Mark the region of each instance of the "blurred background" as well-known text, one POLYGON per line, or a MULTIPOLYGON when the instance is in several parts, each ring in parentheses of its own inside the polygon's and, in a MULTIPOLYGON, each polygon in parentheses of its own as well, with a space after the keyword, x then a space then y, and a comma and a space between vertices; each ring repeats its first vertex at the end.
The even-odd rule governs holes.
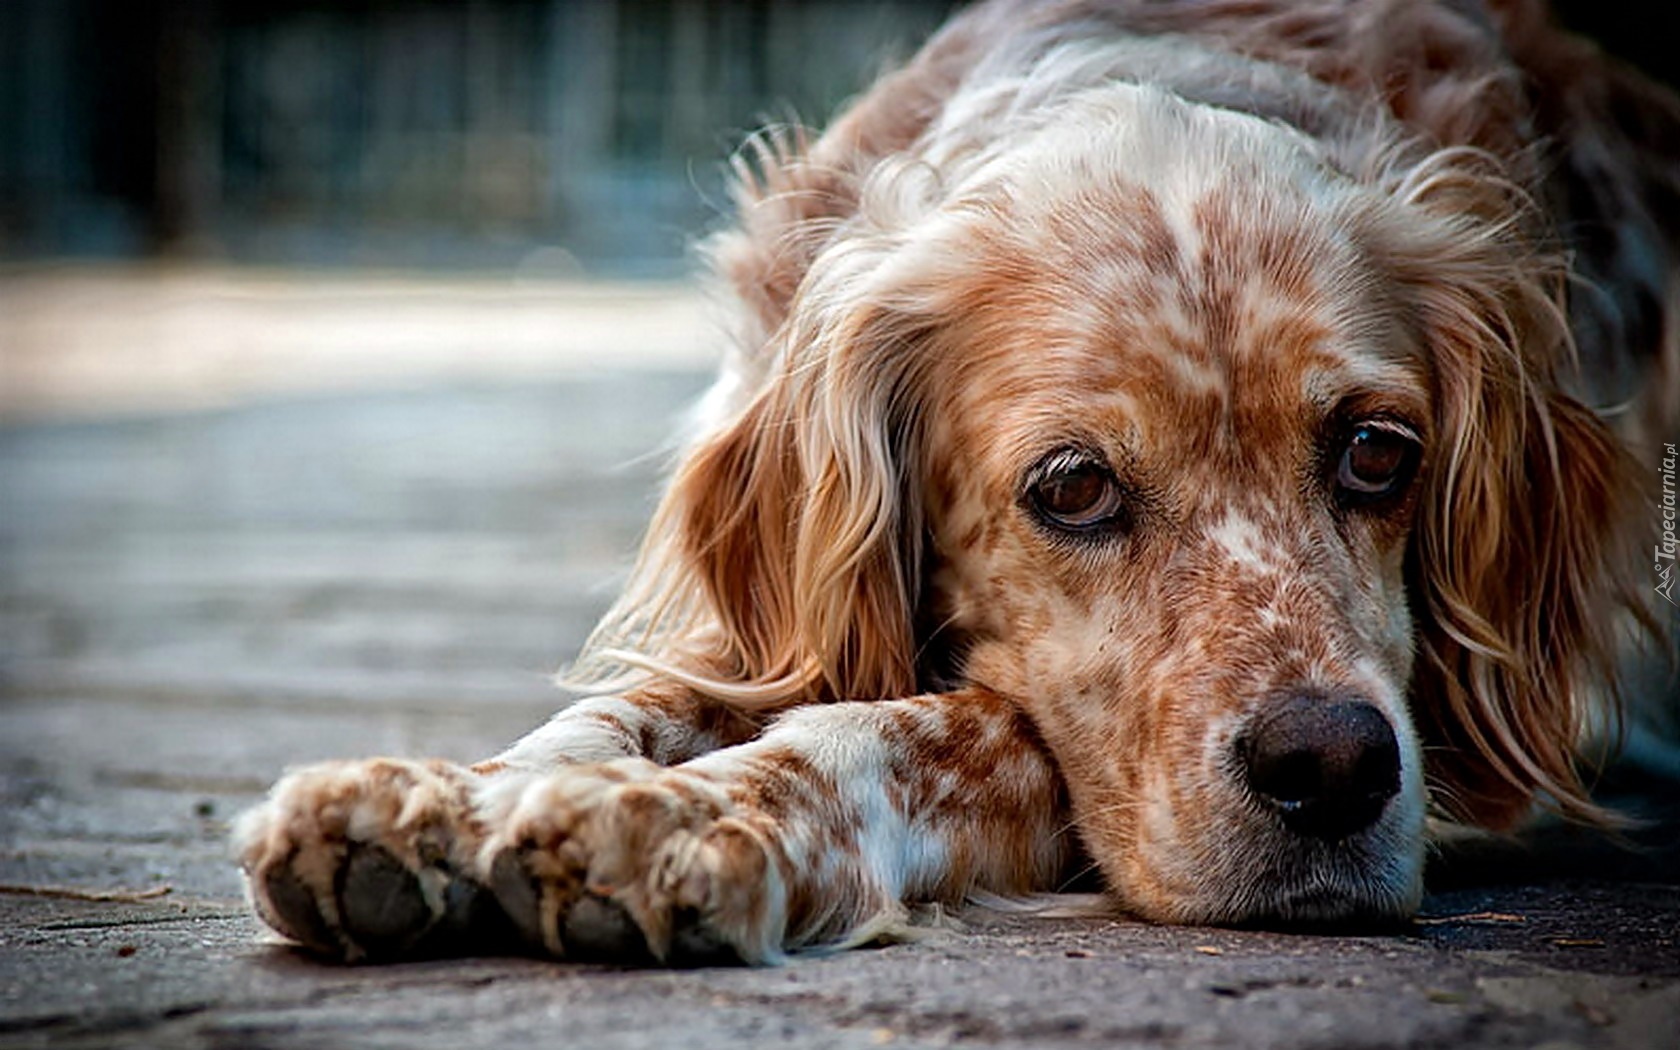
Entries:
POLYGON ((768 120, 820 121, 893 55, 903 56, 954 5, 948 0, 469 0, 347 0, 338 4, 306 0, 8 0, 0 9, 0 238, 7 256, 167 256, 290 265, 466 267, 641 276, 681 273, 686 241, 724 209, 721 161, 748 131, 768 120))
MULTIPOLYGON (((953 0, 7 0, 0 4, 0 259, 165 257, 279 265, 513 270, 542 275, 670 276, 684 272, 685 243, 725 211, 721 160, 754 126, 796 116, 818 125, 877 70, 903 56, 955 6, 953 0)), ((1663 76, 1680 18, 1666 5, 1621 5, 1565 0, 1557 5, 1565 20, 1663 76)))
POLYGON ((690 285, 695 240, 727 219, 726 158, 749 132, 769 121, 819 124, 877 71, 905 57, 954 5, 943 0, 0 0, 0 409, 13 418, 87 407, 188 407, 243 393, 565 368, 611 353, 630 361, 711 358, 717 347, 698 326, 690 285), (665 329, 591 341, 572 330, 611 315, 607 297, 627 292, 625 322, 648 321, 647 292, 662 283, 665 329), (589 291, 593 319, 576 320, 566 297, 589 291))
MULTIPOLYGON (((692 241, 728 218, 723 161, 748 131, 768 120, 820 123, 883 67, 904 56, 955 5, 937 0, 0 0, 0 884, 169 885, 215 897, 238 892, 222 848, 225 821, 290 762, 376 752, 482 758, 526 730, 560 702, 548 681, 610 599, 650 509, 666 439, 719 356, 718 326, 690 278, 692 241)), ((1680 6, 1568 2, 1565 18, 1672 83, 1680 6)))

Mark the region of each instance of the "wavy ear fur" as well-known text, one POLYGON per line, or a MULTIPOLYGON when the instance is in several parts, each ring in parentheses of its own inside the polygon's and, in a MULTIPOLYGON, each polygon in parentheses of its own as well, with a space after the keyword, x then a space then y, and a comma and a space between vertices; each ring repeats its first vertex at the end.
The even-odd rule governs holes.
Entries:
POLYGON ((1616 698, 1595 693, 1594 682, 1612 683, 1619 634, 1641 607, 1630 574, 1636 562, 1627 539, 1631 464, 1606 424, 1561 389, 1559 372, 1572 364, 1570 336, 1558 296, 1563 277, 1562 263, 1533 252, 1512 214, 1523 214, 1513 190, 1488 171, 1485 156, 1447 153, 1415 170, 1397 192, 1443 221, 1409 223, 1381 249, 1409 297, 1433 376, 1436 413, 1432 454, 1408 562, 1420 647, 1413 687, 1435 801, 1453 817, 1499 829, 1520 821, 1535 801, 1574 818, 1602 822, 1609 816, 1589 801, 1576 766, 1576 748, 1595 706, 1616 698))
POLYGON ((905 476, 919 438, 912 334, 887 310, 851 303, 837 309, 795 309, 759 391, 739 415, 692 449, 666 492, 629 589, 586 648, 586 674, 608 661, 670 677, 737 707, 763 708, 801 701, 904 696, 916 691, 914 621, 920 589, 922 518, 918 486, 905 476))
POLYGON ((919 590, 921 515, 903 475, 913 431, 906 397, 882 386, 855 358, 873 356, 874 325, 856 319, 828 335, 848 342, 846 350, 813 353, 804 368, 777 376, 734 425, 707 444, 680 474, 672 491, 682 502, 682 542, 722 630, 722 669, 729 681, 766 686, 765 700, 870 698, 914 692, 912 621, 919 590))
POLYGON ((1576 750, 1597 705, 1611 703, 1618 630, 1625 624, 1616 583, 1634 560, 1617 538, 1624 518, 1627 469, 1622 448, 1595 414, 1556 390, 1523 390, 1513 376, 1472 376, 1473 363, 1459 358, 1442 370, 1440 424, 1454 446, 1452 457, 1433 478, 1413 548, 1413 577, 1421 595, 1423 656, 1415 680, 1439 798, 1454 815, 1484 826, 1503 829, 1520 821, 1535 799, 1572 817, 1598 821, 1606 815, 1589 801, 1576 767, 1576 750))

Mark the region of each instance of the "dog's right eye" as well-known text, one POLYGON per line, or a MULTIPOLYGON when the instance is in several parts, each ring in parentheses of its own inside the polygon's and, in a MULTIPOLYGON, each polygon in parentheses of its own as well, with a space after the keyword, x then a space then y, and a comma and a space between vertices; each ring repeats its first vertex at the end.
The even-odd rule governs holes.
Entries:
POLYGON ((1088 532, 1122 524, 1126 509, 1120 484, 1106 464, 1084 453, 1065 450, 1045 458, 1032 472, 1026 494, 1026 502, 1034 514, 1048 524, 1071 532, 1088 532))
POLYGON ((1336 472, 1337 495, 1344 505, 1359 506, 1383 500, 1402 492, 1416 470, 1420 449, 1420 442, 1409 428, 1392 421, 1366 421, 1355 426, 1346 437, 1336 472))

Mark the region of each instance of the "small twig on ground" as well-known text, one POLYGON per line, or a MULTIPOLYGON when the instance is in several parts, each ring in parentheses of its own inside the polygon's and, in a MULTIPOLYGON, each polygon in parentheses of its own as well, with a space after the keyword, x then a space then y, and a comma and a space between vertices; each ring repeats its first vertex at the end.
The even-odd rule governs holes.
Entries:
POLYGON ((1486 911, 1454 915, 1422 917, 1413 920, 1420 925, 1473 924, 1490 924, 1521 923, 1527 921, 1523 915, 1486 911))
POLYGON ((95 890, 61 886, 17 884, 0 883, 0 894, 28 896, 96 902, 131 903, 159 898, 174 892, 171 884, 162 884, 142 890, 95 890))

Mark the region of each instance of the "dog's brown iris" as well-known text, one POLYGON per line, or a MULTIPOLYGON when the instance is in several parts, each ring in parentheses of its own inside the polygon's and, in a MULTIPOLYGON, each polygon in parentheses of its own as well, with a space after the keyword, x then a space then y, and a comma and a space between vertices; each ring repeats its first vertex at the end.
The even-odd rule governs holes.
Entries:
POLYGON ((1416 460, 1418 443, 1411 435, 1393 426, 1370 424, 1356 426, 1350 434, 1337 471, 1337 483, 1347 493, 1357 498, 1382 497, 1398 491, 1409 478, 1416 460))
POLYGON ((1043 474, 1030 489, 1031 502, 1040 515, 1059 526, 1072 529, 1083 529, 1104 525, 1117 518, 1123 508, 1120 488, 1112 473, 1100 463, 1068 457, 1046 464, 1043 474))

